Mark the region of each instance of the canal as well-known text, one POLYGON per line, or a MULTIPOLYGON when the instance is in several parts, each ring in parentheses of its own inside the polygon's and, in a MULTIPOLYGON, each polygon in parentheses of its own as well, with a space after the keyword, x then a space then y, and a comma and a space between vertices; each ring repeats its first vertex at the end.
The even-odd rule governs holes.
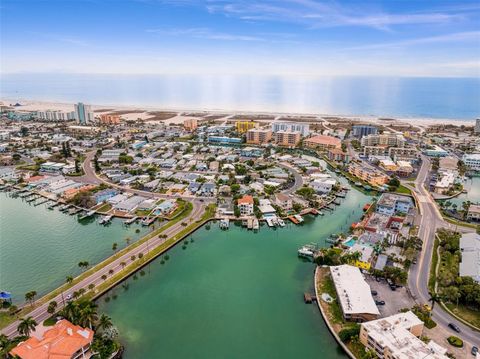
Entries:
POLYGON ((346 231, 351 223, 361 218, 363 205, 372 198, 352 189, 337 210, 322 217, 305 217, 305 223, 300 226, 289 225, 284 228, 273 230, 264 226, 257 234, 232 224, 228 231, 222 231, 213 223, 200 229, 188 238, 186 249, 180 244, 168 253, 169 259, 157 259, 121 286, 116 287, 98 300, 100 312, 106 312, 117 326, 126 349, 124 358, 306 358, 345 358, 324 323, 316 305, 303 304, 303 292, 313 292, 313 277, 314 265, 297 258, 297 250, 301 245, 314 242, 326 246, 324 239, 331 234, 346 231))
POLYGON ((480 203, 480 177, 474 177, 470 178, 467 178, 463 184, 464 188, 468 193, 463 193, 449 200, 453 204, 457 204, 459 210, 462 208, 462 203, 467 201, 471 201, 473 203, 480 203))
POLYGON ((0 192, 0 290, 8 291, 12 293, 15 304, 23 303, 25 293, 33 290, 38 293, 37 298, 64 283, 67 275, 76 276, 81 272, 77 262, 87 261, 91 264, 97 263, 113 254, 112 247, 113 243, 117 243, 119 250, 127 245, 126 237, 131 238, 131 242, 135 241, 148 231, 139 225, 124 226, 120 220, 114 219, 110 225, 106 226, 99 225, 94 218, 79 222, 76 216, 70 216, 61 212, 57 209, 48 210, 45 203, 36 207, 19 198, 10 198, 7 193, 0 192))

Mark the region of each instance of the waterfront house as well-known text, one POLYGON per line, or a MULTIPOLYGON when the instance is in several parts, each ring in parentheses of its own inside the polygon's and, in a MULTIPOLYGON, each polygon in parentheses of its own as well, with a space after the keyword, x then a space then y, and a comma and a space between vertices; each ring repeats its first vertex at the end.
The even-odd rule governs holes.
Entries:
POLYGON ((131 212, 135 210, 141 202, 142 202, 146 199, 143 197, 135 195, 123 201, 118 203, 113 206, 115 210, 117 210, 125 212, 131 212))
POLYGON ((359 268, 367 270, 369 270, 371 266, 371 262, 373 254, 373 249, 371 246, 363 244, 357 242, 353 246, 348 249, 348 253, 356 253, 356 252, 360 253, 360 257, 359 259, 355 261, 354 265, 359 268))
POLYGON ((0 180, 9 181, 16 181, 19 177, 18 173, 15 170, 15 168, 9 167, 4 167, 0 168, 0 180))
POLYGON ((447 350, 431 340, 428 344, 418 338, 422 335, 424 324, 411 310, 404 313, 400 313, 387 317, 367 322, 361 324, 359 339, 366 348, 375 353, 381 358, 418 358, 447 359, 447 350))
POLYGON ((473 204, 469 206, 469 207, 467 215, 467 219, 470 221, 480 221, 480 205, 473 205, 473 204))
POLYGON ((175 208, 177 207, 176 202, 169 200, 165 200, 165 201, 161 203, 156 207, 156 211, 157 211, 162 214, 166 214, 170 212, 175 208))
POLYGON ((240 211, 241 216, 248 215, 252 215, 254 211, 254 201, 252 196, 248 195, 244 195, 242 198, 238 199, 237 203, 240 211))
POLYGON ((397 213, 401 213, 406 214, 413 206, 413 201, 410 197, 389 193, 384 193, 377 202, 376 207, 376 212, 382 214, 391 216, 397 213))
POLYGON ((104 189, 106 190, 102 190, 94 194, 94 198, 95 198, 97 204, 100 203, 104 202, 108 199, 118 194, 118 191, 114 189, 104 189))
POLYGON ((291 198, 288 196, 284 194, 280 193, 276 194, 275 195, 275 204, 277 205, 284 210, 288 211, 292 209, 293 204, 291 198))
POLYGON ((64 319, 59 321, 52 327, 45 332, 42 337, 38 338, 33 336, 20 343, 10 351, 10 355, 25 359, 71 359, 90 358, 92 354, 90 350, 90 346, 93 340, 94 332, 88 328, 82 328, 64 319))
POLYGON ((348 321, 363 322, 373 320, 379 317, 380 313, 375 303, 371 293, 371 288, 365 280, 359 268, 349 265, 340 265, 338 266, 330 266, 330 272, 335 288, 337 295, 337 299, 341 308, 344 319, 348 321))

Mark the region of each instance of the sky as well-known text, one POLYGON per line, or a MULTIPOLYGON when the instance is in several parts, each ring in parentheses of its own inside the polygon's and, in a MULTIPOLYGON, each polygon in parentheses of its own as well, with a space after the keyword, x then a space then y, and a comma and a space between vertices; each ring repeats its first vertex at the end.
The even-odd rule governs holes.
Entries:
POLYGON ((44 0, 0 0, 0 73, 53 73, 180 74, 228 74, 313 76, 319 75, 480 77, 480 1, 407 0, 387 1, 359 1, 269 0, 256 2, 244 0, 44 0))

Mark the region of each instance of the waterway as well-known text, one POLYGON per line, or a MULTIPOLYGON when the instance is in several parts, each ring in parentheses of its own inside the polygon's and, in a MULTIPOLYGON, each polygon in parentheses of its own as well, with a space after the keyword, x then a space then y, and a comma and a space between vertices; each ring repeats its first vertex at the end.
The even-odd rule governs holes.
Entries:
POLYGON ((452 204, 457 204, 458 208, 461 209, 462 203, 466 201, 470 201, 473 203, 480 203, 480 177, 473 177, 471 178, 467 178, 463 184, 465 189, 468 193, 463 193, 458 196, 453 198, 449 200, 452 204))
POLYGON ((306 216, 304 225, 296 226, 290 223, 287 227, 274 230, 263 226, 257 234, 232 224, 228 231, 221 231, 213 222, 211 228, 203 227, 189 237, 186 250, 180 244, 169 252, 169 260, 157 259, 134 277, 128 278, 128 285, 115 288, 99 300, 100 311, 107 313, 118 327, 126 350, 124 358, 298 358, 345 358, 326 327, 316 305, 303 304, 303 292, 313 292, 313 277, 314 265, 297 258, 297 250, 301 245, 314 242, 326 246, 325 238, 332 234, 347 230, 351 222, 358 220, 362 214, 362 206, 372 198, 352 189, 337 210, 317 218, 306 216))
POLYGON ((97 263, 111 255, 113 243, 117 243, 119 250, 127 245, 126 238, 130 237, 132 243, 148 231, 139 225, 124 226, 120 220, 114 219, 109 226, 99 226, 94 218, 79 222, 77 217, 62 213, 58 209, 48 210, 45 204, 36 207, 19 198, 12 198, 2 191, 0 197, 0 290, 11 291, 15 303, 23 302, 25 293, 32 290, 37 291, 38 296, 42 295, 64 283, 67 275, 77 276, 80 272, 78 262, 87 261, 91 264, 97 263), (140 233, 135 233, 138 228, 140 233))

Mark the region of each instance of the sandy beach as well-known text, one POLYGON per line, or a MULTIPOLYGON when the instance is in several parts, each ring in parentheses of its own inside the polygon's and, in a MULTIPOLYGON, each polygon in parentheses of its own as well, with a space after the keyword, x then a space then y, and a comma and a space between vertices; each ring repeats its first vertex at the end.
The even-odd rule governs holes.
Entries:
MULTIPOLYGON (((454 119, 428 118, 390 118, 371 116, 364 116, 333 114, 311 113, 299 113, 293 112, 285 113, 249 111, 234 111, 226 109, 190 109, 126 106, 91 104, 91 108, 98 115, 111 112, 122 111, 122 118, 129 120, 153 120, 155 116, 152 112, 174 112, 178 114, 161 122, 168 124, 181 124, 186 118, 200 117, 187 115, 193 113, 199 113, 205 116, 219 114, 225 115, 216 120, 232 118, 234 116, 243 116, 247 117, 251 116, 255 121, 264 122, 271 122, 271 119, 261 119, 262 116, 274 117, 276 121, 281 118, 283 120, 289 119, 293 121, 297 118, 311 119, 311 123, 322 120, 330 121, 328 120, 337 121, 341 120, 382 125, 386 126, 395 124, 399 125, 403 124, 424 127, 443 124, 473 126, 475 123, 475 119, 470 120, 454 119)), ((22 105, 15 108, 18 110, 27 111, 41 111, 50 110, 73 111, 74 107, 73 103, 50 102, 30 100, 1 99, 0 101, 5 105, 14 104, 18 102, 22 105)))

